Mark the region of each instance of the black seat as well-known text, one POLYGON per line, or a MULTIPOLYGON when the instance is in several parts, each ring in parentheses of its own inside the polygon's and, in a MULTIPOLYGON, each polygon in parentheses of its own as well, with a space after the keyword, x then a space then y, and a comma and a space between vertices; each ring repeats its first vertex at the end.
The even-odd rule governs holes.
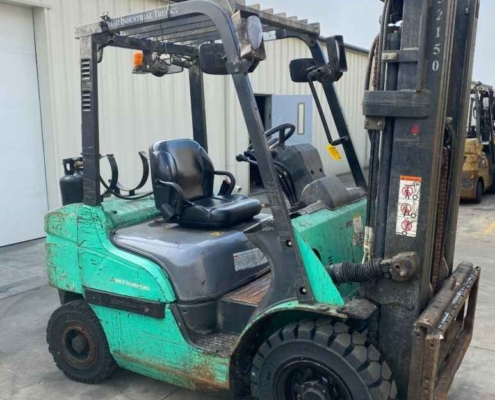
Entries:
POLYGON ((251 219, 261 212, 261 203, 257 200, 240 195, 231 195, 236 183, 233 175, 223 171, 216 171, 207 153, 197 142, 187 139, 179 140, 161 141, 154 144, 150 149, 150 160, 154 194, 156 206, 162 213, 166 221, 178 222, 181 226, 204 229, 223 229, 251 219), (218 196, 213 194, 214 179, 215 175, 224 176, 228 178, 223 184, 218 196))

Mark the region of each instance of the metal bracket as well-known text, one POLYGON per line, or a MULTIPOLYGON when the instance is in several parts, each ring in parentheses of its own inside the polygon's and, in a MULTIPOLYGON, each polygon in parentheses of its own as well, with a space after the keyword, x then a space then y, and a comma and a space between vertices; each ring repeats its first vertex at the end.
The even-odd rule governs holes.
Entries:
POLYGON ((375 117, 369 117, 365 119, 365 129, 369 131, 381 131, 384 129, 385 125, 385 118, 375 117))
POLYGON ((402 253, 398 255, 391 259, 386 259, 382 261, 381 266, 388 272, 385 272, 386 276, 389 275, 391 279, 398 282, 402 282, 410 280, 413 276, 415 272, 419 269, 420 265, 420 261, 419 256, 414 252, 409 253, 402 253))
POLYGON ((430 112, 430 95, 426 92, 419 93, 411 91, 369 91, 365 93, 363 103, 363 114, 369 117, 384 117, 407 118, 425 118, 429 116, 430 112))
POLYGON ((419 59, 419 49, 409 49, 405 50, 384 51, 382 55, 382 62, 408 63, 417 63, 419 59))
POLYGON ((369 300, 364 298, 356 297, 351 299, 343 306, 336 310, 340 313, 345 314, 348 318, 352 319, 363 320, 368 320, 378 309, 376 305, 369 300))

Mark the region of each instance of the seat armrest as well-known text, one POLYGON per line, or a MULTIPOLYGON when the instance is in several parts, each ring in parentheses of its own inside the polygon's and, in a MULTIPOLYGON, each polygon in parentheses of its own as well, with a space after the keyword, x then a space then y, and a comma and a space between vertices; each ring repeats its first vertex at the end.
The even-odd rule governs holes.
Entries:
POLYGON ((176 215, 181 215, 184 204, 186 202, 188 203, 185 199, 184 191, 183 190, 177 183, 164 181, 157 179, 156 178, 155 183, 158 186, 166 187, 174 191, 177 195, 177 202, 175 211, 176 215))
POLYGON ((231 195, 236 185, 236 180, 233 174, 229 172, 225 171, 215 171, 214 174, 218 176, 223 176, 227 177, 230 181, 230 184, 226 183, 225 179, 223 184, 222 185, 219 194, 220 195, 231 195))

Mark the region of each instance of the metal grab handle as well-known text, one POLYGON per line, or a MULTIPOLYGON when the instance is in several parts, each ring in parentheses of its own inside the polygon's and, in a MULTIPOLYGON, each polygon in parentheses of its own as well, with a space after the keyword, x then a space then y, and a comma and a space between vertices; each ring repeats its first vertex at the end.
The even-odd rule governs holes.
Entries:
POLYGON ((142 188, 147 182, 149 177, 150 169, 147 157, 145 152, 142 151, 138 153, 142 163, 143 171, 141 179, 139 183, 135 188, 131 189, 127 189, 123 187, 120 183, 116 183, 119 190, 129 192, 130 196, 135 195, 136 191, 142 188))
POLYGON ((230 184, 228 184, 228 189, 220 189, 219 195, 231 195, 236 185, 236 181, 235 177, 232 173, 225 171, 216 171, 215 170, 214 175, 219 176, 224 176, 226 177, 230 180, 230 184))
POLYGON ((100 181, 106 190, 106 191, 103 195, 111 194, 119 198, 127 200, 138 200, 149 196, 153 194, 153 192, 149 192, 142 195, 136 195, 137 190, 141 189, 147 182, 149 177, 150 169, 146 153, 141 151, 139 154, 143 168, 143 173, 139 183, 134 189, 125 189, 119 182, 119 169, 114 155, 112 154, 105 156, 110 164, 111 176, 108 185, 100 175, 100 181), (120 191, 128 192, 130 195, 122 195, 120 191))

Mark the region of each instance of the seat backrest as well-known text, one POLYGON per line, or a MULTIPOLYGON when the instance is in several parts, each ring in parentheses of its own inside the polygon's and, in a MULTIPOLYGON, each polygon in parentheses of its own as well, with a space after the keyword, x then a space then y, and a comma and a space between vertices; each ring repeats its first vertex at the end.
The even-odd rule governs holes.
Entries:
POLYGON ((284 165, 293 182, 296 193, 295 194, 298 201, 300 200, 300 196, 307 185, 314 181, 325 177, 323 164, 318 150, 312 144, 297 144, 295 145, 287 146, 282 152, 278 153, 277 161, 284 165))
POLYGON ((156 180, 176 183, 183 189, 185 200, 193 200, 213 196, 214 174, 214 167, 206 151, 195 141, 188 139, 161 141, 154 144, 150 149, 150 161, 153 187, 157 208, 159 208, 164 204, 175 205, 176 193, 170 189, 155 184, 156 180))

